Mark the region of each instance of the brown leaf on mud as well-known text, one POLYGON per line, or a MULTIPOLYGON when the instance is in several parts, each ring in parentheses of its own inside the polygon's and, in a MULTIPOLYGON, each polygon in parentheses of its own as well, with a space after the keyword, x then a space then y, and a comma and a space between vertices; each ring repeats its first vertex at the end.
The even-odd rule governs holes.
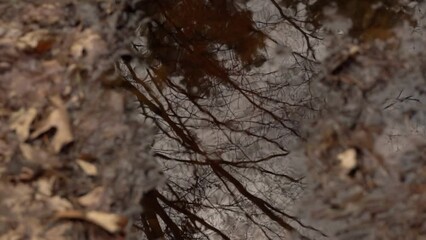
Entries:
POLYGON ((41 194, 45 196, 52 196, 52 193, 53 185, 56 179, 53 177, 49 178, 44 178, 40 179, 36 182, 38 193, 41 194))
POLYGON ((29 166, 22 166, 19 173, 16 178, 17 180, 22 181, 31 181, 37 178, 40 174, 40 170, 37 168, 36 168, 29 166))
POLYGON ((50 207, 55 210, 58 211, 65 211, 71 209, 72 209, 72 204, 67 199, 59 197, 60 196, 56 196, 49 198, 47 202, 48 202, 50 207))
POLYGON ((94 207, 100 203, 101 198, 104 193, 105 189, 102 187, 97 187, 90 192, 78 198, 78 201, 82 206, 87 207, 94 207))
POLYGON ((17 45, 18 48, 25 51, 33 51, 38 53, 42 53, 46 52, 51 49, 52 46, 54 42, 54 39, 50 33, 45 29, 40 29, 28 33, 23 36, 18 40, 17 45))
POLYGON ((124 230, 124 229, 127 224, 128 219, 124 216, 116 214, 103 212, 95 211, 84 212, 76 210, 70 210, 68 211, 63 211, 56 214, 56 219, 71 219, 82 220, 90 222, 95 224, 107 231, 111 233, 118 233, 124 230))
POLYGON ((63 146, 73 141, 74 140, 73 135, 71 130, 71 126, 68 113, 66 108, 61 98, 57 96, 55 96, 50 99, 53 104, 55 108, 50 114, 44 122, 32 133, 30 138, 34 139, 45 133, 55 127, 56 131, 51 143, 53 148, 56 153, 60 152, 63 146))
POLYGON ((31 125, 37 114, 37 110, 35 108, 32 108, 28 109, 21 109, 18 111, 12 114, 11 119, 10 128, 15 131, 21 141, 26 141, 28 138, 30 133, 30 129, 31 125))
POLYGON ((25 162, 32 165, 37 166, 42 169, 46 170, 60 167, 63 163, 57 158, 51 154, 50 154, 44 149, 39 147, 24 143, 19 144, 19 148, 22 154, 26 161, 25 162))
POLYGON ((31 145, 23 143, 19 145, 21 152, 26 160, 30 161, 34 161, 36 153, 34 152, 36 151, 31 145))
POLYGON ((340 160, 340 166, 346 171, 350 171, 354 169, 356 167, 357 163, 357 157, 356 150, 352 148, 350 148, 341 153, 337 155, 337 159, 340 160))
POLYGON ((107 48, 107 46, 105 42, 100 35, 91 29, 88 29, 78 34, 74 43, 71 47, 70 50, 71 55, 76 59, 80 59, 83 57, 87 58, 88 63, 93 63, 97 57, 104 53, 107 48))
POLYGON ((93 164, 83 160, 78 159, 77 161, 76 161, 79 166, 87 175, 92 176, 96 176, 98 175, 98 171, 97 167, 93 164))

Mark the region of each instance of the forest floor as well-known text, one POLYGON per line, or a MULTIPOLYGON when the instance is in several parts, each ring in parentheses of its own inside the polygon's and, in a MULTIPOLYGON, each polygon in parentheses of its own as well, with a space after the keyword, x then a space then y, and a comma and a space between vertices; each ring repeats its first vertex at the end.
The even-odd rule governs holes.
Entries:
MULTIPOLYGON (((424 72, 425 56, 422 52, 409 51, 406 47, 414 45, 401 42, 398 46, 385 44, 384 49, 375 43, 361 47, 359 52, 345 61, 339 70, 325 76, 320 82, 321 91, 326 102, 323 106, 324 112, 322 117, 309 126, 311 134, 306 148, 305 175, 308 179, 305 199, 299 202, 301 207, 299 214, 306 222, 317 227, 327 234, 327 239, 426 239, 426 147, 425 137, 426 131, 425 90, 425 76, 424 72)), ((314 239, 323 239, 318 236, 314 239)))
MULTIPOLYGON (((104 72, 88 67, 103 65, 96 61, 109 51, 107 39, 94 27, 80 28, 72 21, 86 22, 89 26, 97 20, 89 14, 65 18, 78 6, 64 5, 60 1, 50 4, 0 4, 0 142, 0 239, 121 239, 139 205, 138 201, 145 190, 154 186, 161 178, 157 166, 150 158, 148 148, 152 140, 150 131, 140 120, 133 96, 113 87, 114 75, 99 74, 95 79, 88 79, 87 72, 104 72), (134 169, 148 169, 144 175, 134 169)), ((306 161, 307 177, 312 184, 308 196, 303 199, 304 209, 300 211, 301 218, 322 230, 332 238, 343 239, 426 239, 426 146, 422 135, 401 137, 398 152, 384 147, 393 133, 394 127, 380 127, 408 124, 424 127, 424 96, 426 92, 424 70, 426 63, 424 54, 408 53, 403 47, 382 49, 376 46, 362 46, 360 53, 341 62, 345 67, 322 79, 330 97, 338 105, 333 120, 327 119, 312 127, 313 131, 322 129, 306 146, 306 151, 311 160, 306 161), (360 98, 359 105, 370 103, 373 107, 363 108, 359 122, 353 123, 354 115, 340 119, 342 112, 348 113, 353 106, 343 105, 349 97, 360 98), (387 101, 385 109, 396 108, 392 111, 368 112, 383 104, 380 94, 385 90, 389 93, 394 91, 395 99, 387 101), (414 95, 411 106, 397 107, 404 101, 409 101, 409 95, 398 94, 402 89, 414 95), (367 67, 378 70, 380 74, 374 75, 376 71, 364 71, 367 67), (354 92, 349 86, 362 89, 354 92), (384 73, 387 81, 380 82, 384 73), (400 78, 409 79, 405 83, 400 78)), ((91 11, 90 5, 83 5, 79 12, 91 11)), ((398 134, 408 129, 400 127, 398 134)), ((114 11, 105 6, 105 11, 114 11)))
MULTIPOLYGON (((94 69, 103 64, 101 60, 111 54, 108 40, 99 29, 98 22, 104 12, 99 12, 99 17, 93 14, 90 4, 70 4, 60 1, 42 4, 11 1, 0 5, 0 118, 0 239, 119 239, 138 207, 141 194, 160 180, 158 173, 152 174, 157 165, 150 166, 147 146, 150 142, 150 129, 141 123, 134 98, 127 93, 110 86, 106 80, 114 81, 114 74, 94 79, 94 75, 105 70, 94 69), (77 21, 87 25, 83 30, 77 21), (142 175, 137 169, 147 169, 142 175)), ((114 16, 109 7, 105 1, 104 11, 114 16)))

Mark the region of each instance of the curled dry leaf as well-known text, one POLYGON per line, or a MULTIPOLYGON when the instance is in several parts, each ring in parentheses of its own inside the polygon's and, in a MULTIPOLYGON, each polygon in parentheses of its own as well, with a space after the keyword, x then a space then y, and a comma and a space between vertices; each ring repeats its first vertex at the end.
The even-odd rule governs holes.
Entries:
POLYGON ((68 113, 64 104, 61 98, 57 96, 51 97, 51 101, 55 107, 55 108, 50 114, 44 122, 31 134, 30 138, 34 139, 53 128, 55 128, 56 132, 53 138, 51 143, 55 152, 57 153, 60 152, 63 146, 73 141, 73 137, 68 113))
POLYGON ((93 207, 99 204, 102 196, 103 195, 105 190, 104 189, 103 187, 97 187, 85 195, 82 196, 78 198, 78 202, 83 206, 86 207, 93 207))
POLYGON ((18 174, 16 179, 20 181, 31 181, 35 179, 40 175, 40 171, 38 168, 34 168, 29 166, 22 166, 19 173, 18 174))
POLYGON ((36 184, 38 191, 38 193, 43 195, 46 196, 52 196, 52 193, 53 185, 56 179, 55 177, 51 177, 49 178, 42 178, 37 181, 36 184))
POLYGON ((76 162, 85 173, 90 176, 94 176, 98 175, 98 171, 96 166, 93 164, 83 160, 78 159, 76 162))
POLYGON ((69 210, 67 211, 63 211, 56 214, 56 219, 74 219, 87 221, 95 224, 99 226, 105 230, 111 233, 118 233, 124 230, 125 226, 127 225, 128 219, 121 215, 110 213, 96 211, 92 211, 86 212, 75 210, 69 210))
POLYGON ((340 165, 344 170, 349 171, 353 170, 356 167, 357 163, 357 157, 356 150, 352 148, 350 148, 341 153, 337 155, 337 159, 340 160, 340 165))
POLYGON ((114 233, 115 233, 119 232, 123 230, 127 223, 127 219, 126 217, 115 214, 101 212, 95 211, 91 211, 86 214, 86 219, 100 226, 109 232, 114 233))
POLYGON ((23 36, 18 40, 17 45, 18 48, 25 51, 34 51, 39 53, 43 53, 49 50, 52 46, 54 42, 54 39, 52 35, 45 29, 40 29, 28 33, 23 36))
POLYGON ((72 203, 66 199, 58 196, 55 196, 48 198, 48 203, 51 208, 57 211, 66 211, 72 209, 72 203))
POLYGON ((26 141, 28 138, 30 133, 30 129, 31 125, 37 114, 37 110, 35 108, 31 108, 26 110, 24 109, 19 110, 19 111, 12 114, 11 119, 10 128, 15 131, 21 141, 26 141))

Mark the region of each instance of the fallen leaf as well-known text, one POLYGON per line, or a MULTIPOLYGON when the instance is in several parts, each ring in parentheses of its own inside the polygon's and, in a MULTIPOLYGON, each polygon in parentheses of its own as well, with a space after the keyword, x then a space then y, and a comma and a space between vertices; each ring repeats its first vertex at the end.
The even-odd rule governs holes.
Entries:
POLYGON ((55 128, 56 132, 53 138, 51 143, 55 152, 57 153, 60 152, 63 146, 73 141, 73 137, 68 113, 64 104, 60 97, 55 96, 50 99, 53 104, 55 108, 50 114, 44 122, 31 134, 30 138, 34 139, 53 128, 55 128))
POLYGON ((17 178, 18 179, 21 181, 30 181, 34 180, 39 174, 41 172, 37 170, 39 169, 32 168, 27 166, 23 166, 20 170, 20 171, 17 178))
POLYGON ((40 29, 30 32, 29 32, 20 38, 19 38, 17 43, 16 46, 20 49, 26 51, 34 51, 38 53, 43 53, 49 50, 52 46, 54 42, 54 39, 52 35, 45 29, 40 29))
POLYGON ((73 45, 71 46, 70 51, 71 55, 76 59, 79 59, 83 57, 87 58, 89 63, 91 63, 100 55, 106 51, 107 47, 105 42, 100 35, 96 32, 90 29, 87 29, 82 32, 76 36, 76 39, 73 45))
POLYGON ((55 196, 48 199, 49 206, 53 209, 57 211, 66 211, 72 209, 72 206, 71 202, 64 198, 57 196, 55 196))
POLYGON ((30 134, 30 129, 31 125, 37 114, 37 110, 34 108, 27 109, 29 110, 22 109, 17 112, 13 113, 11 117, 11 121, 10 128, 15 131, 21 141, 26 141, 28 138, 30 134))
POLYGON ((29 144, 23 143, 22 142, 19 146, 22 154, 29 164, 30 163, 31 163, 39 166, 44 169, 59 168, 64 163, 58 160, 60 159, 54 157, 43 149, 38 147, 33 146, 29 144))
POLYGON ((91 211, 86 214, 86 219, 100 226, 106 230, 111 233, 116 233, 124 229, 124 228, 127 223, 127 218, 123 216, 115 214, 95 211, 91 211))
POLYGON ((110 213, 96 211, 92 211, 86 212, 75 210, 70 210, 66 211, 63 211, 56 214, 56 219, 73 219, 84 220, 95 224, 101 227, 107 231, 111 233, 117 233, 123 231, 125 226, 126 226, 128 221, 126 217, 121 215, 110 213))
POLYGON ((34 161, 35 151, 32 146, 28 144, 23 143, 19 145, 21 152, 26 160, 30 161, 34 161))
POLYGON ((352 148, 350 148, 341 153, 337 155, 337 159, 341 160, 340 161, 340 166, 344 169, 348 171, 350 171, 355 168, 357 164, 357 161, 356 156, 357 158, 356 150, 352 148))
POLYGON ((53 185, 56 179, 53 177, 49 178, 43 178, 37 181, 37 185, 38 193, 42 194, 45 196, 52 196, 52 193, 53 185))
POLYGON ((85 173, 90 176, 94 176, 98 175, 98 171, 96 166, 93 164, 83 160, 78 159, 76 162, 85 173))
POLYGON ((78 198, 78 201, 82 206, 87 207, 93 207, 99 204, 102 196, 104 192, 104 188, 102 187, 97 187, 90 192, 78 198))
POLYGON ((349 47, 349 54, 352 55, 356 54, 360 52, 360 47, 356 45, 353 45, 349 47))

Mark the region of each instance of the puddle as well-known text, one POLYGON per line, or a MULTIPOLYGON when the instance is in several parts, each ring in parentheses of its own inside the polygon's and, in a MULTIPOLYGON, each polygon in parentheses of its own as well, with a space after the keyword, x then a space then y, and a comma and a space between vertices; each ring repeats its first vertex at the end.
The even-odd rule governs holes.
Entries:
MULTIPOLYGON (((349 21, 349 30, 345 34, 354 39, 364 42, 371 41, 377 39, 385 40, 394 36, 394 28, 403 25, 405 21, 412 27, 417 27, 417 22, 412 17, 416 2, 406 3, 396 0, 352 0, 330 1, 325 0, 311 1, 305 6, 301 7, 300 1, 287 1, 283 0, 281 4, 295 11, 303 7, 305 14, 304 21, 316 29, 327 28, 331 25, 338 25, 345 21, 349 21)), ((340 29, 337 33, 343 34, 345 29, 340 29)))
MULTIPOLYGON (((389 201, 387 207, 380 207, 378 202, 387 200, 401 185, 407 197, 412 201, 409 184, 399 182, 397 175, 410 174, 396 171, 401 163, 392 150, 399 144, 399 153, 414 150, 402 146, 414 137, 420 147, 424 122, 422 73, 419 64, 424 58, 419 50, 424 42, 422 15, 425 10, 424 3, 392 0, 384 1, 324 1, 259 1, 213 1, 181 0, 145 5, 148 18, 140 29, 142 38, 135 48, 143 55, 138 59, 143 66, 131 61, 123 63, 127 75, 133 82, 143 107, 144 116, 157 125, 160 130, 153 148, 169 179, 169 184, 161 193, 173 199, 180 199, 178 203, 221 230, 211 230, 218 235, 225 234, 234 240, 245 236, 249 239, 282 239, 292 232, 316 238, 325 234, 342 239, 354 239, 389 236, 398 239, 402 234, 392 229, 394 223, 386 220, 397 216, 385 208, 399 206, 406 213, 419 210, 403 203, 402 198, 389 201), (400 134, 407 128, 410 133, 391 143, 386 139, 393 133, 400 134), (376 221, 374 217, 364 218, 364 214, 372 214, 377 209, 384 218, 376 221), (290 213, 299 215, 310 227, 291 217, 290 213), (377 233, 372 228, 384 225, 386 233, 377 233), (365 220, 371 227, 361 232, 365 220), (195 208, 190 199, 194 199, 201 205, 195 208), (404 76, 411 79, 401 81, 404 76), (140 70, 132 72, 134 67, 140 70)), ((184 219, 195 219, 166 201, 169 210, 184 219)), ((419 232, 420 228, 405 228, 401 231, 419 232)))

